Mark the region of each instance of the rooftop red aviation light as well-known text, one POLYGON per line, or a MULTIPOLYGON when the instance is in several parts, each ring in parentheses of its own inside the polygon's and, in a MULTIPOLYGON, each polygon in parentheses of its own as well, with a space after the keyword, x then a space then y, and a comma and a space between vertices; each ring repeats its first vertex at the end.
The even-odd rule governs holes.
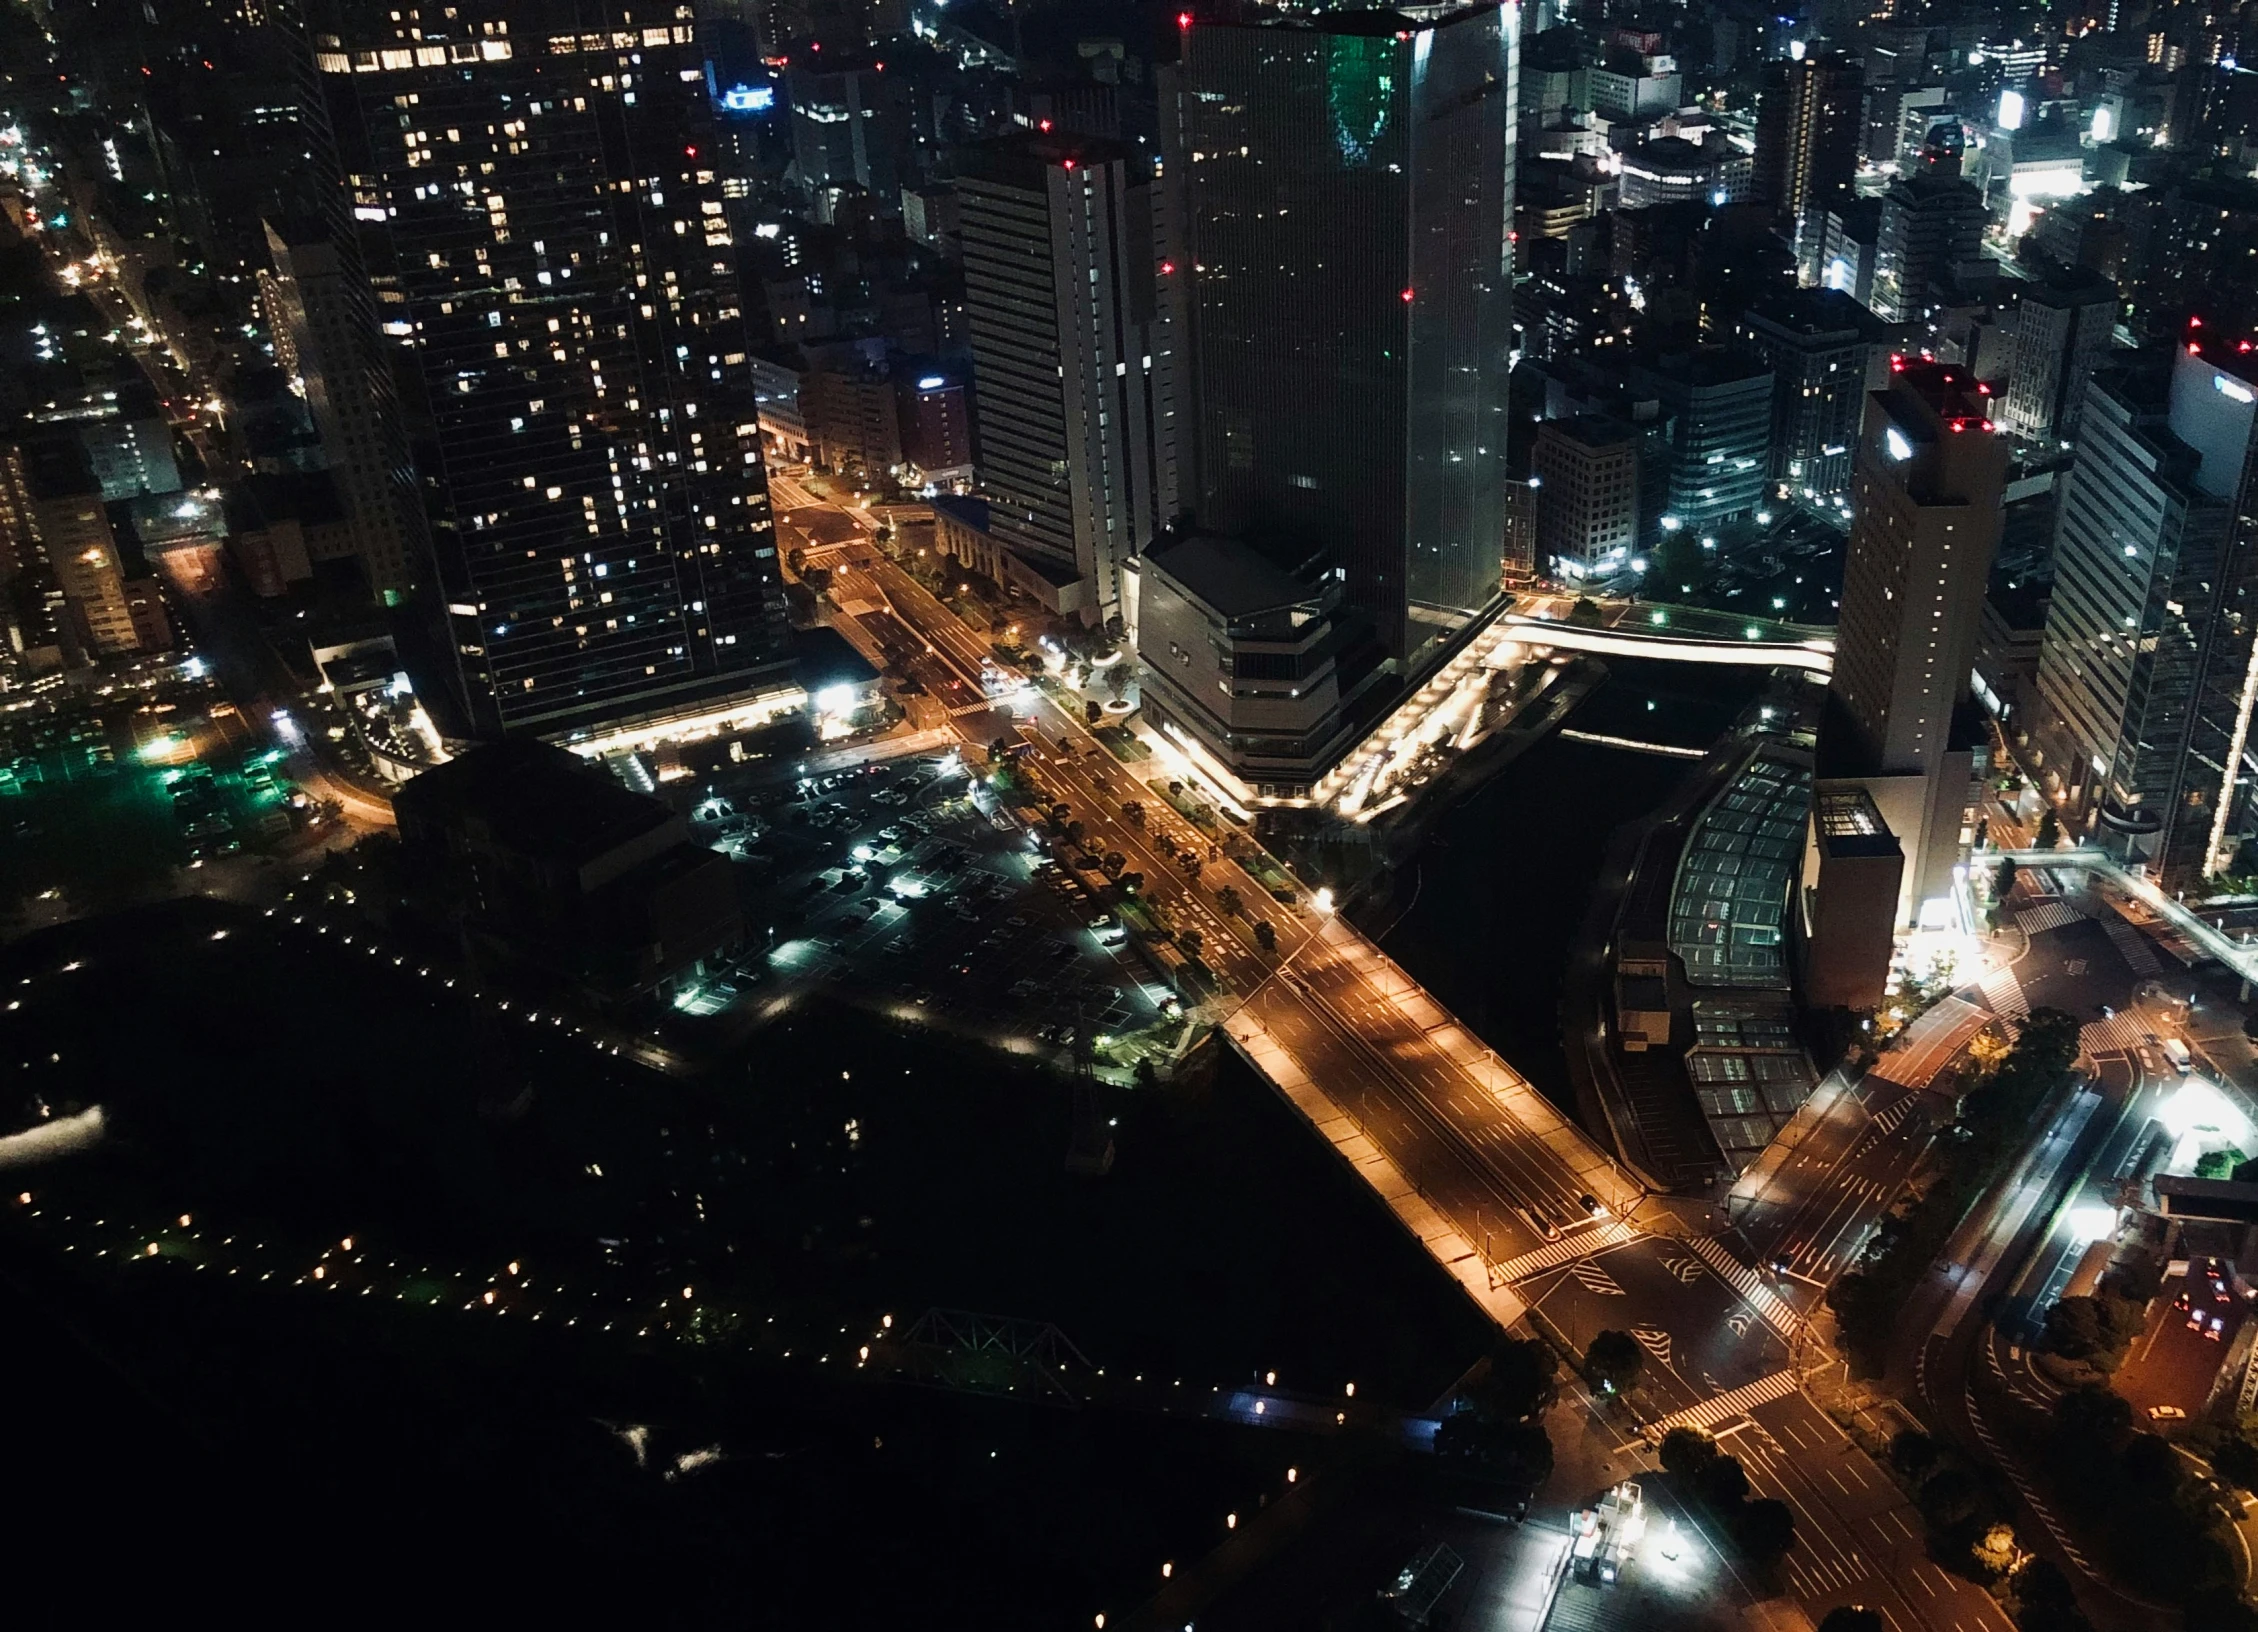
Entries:
POLYGON ((1193 25, 1193 16, 1188 10, 1177 14, 1177 25, 1180 30, 1187 30, 1193 25))
POLYGON ((1160 264, 1159 269, 1162 275, 1171 275, 1177 270, 1174 261, 1164 260, 1160 264))
POLYGON ((1415 291, 1411 288, 1407 287, 1401 291, 1400 299, 1405 303, 1411 303, 1415 297, 1415 291))

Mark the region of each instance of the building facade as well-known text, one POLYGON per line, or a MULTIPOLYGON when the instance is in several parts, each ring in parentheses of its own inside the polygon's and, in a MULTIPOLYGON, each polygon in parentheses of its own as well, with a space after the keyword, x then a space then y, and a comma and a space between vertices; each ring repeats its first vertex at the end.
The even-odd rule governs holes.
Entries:
POLYGON ((1612 591, 1636 581, 1633 561, 1640 530, 1637 439, 1630 427, 1600 415, 1582 415, 1540 423, 1532 455, 1535 560, 1540 569, 1568 582, 1599 591, 1612 591))
POLYGON ((1771 367, 1772 387, 1768 479, 1781 490, 1812 505, 1829 506, 1849 492, 1852 458, 1867 393, 1881 382, 1876 376, 1884 367, 1886 330, 1853 297, 1833 289, 1804 289, 1758 301, 1735 322, 1735 342, 1771 367))
POLYGON ((996 536, 1012 549, 1078 571, 1090 581, 1092 616, 1118 616, 1123 562, 1144 549, 1177 508, 1166 445, 1174 437, 1165 392, 1155 389, 1156 354, 1167 351, 1165 315, 1157 310, 1150 163, 1103 142, 1039 137, 1007 141, 969 155, 957 180, 967 308, 973 349, 975 453, 996 536))
POLYGON ((2239 364, 2232 371, 2182 347, 2105 369, 2086 394, 2073 466, 2062 498, 2055 546, 2056 580, 2040 654, 2032 749, 2043 790, 2058 803, 2066 821, 2133 865, 2147 866, 2176 890, 2236 864, 2249 826, 2250 608, 2258 582, 2246 502, 2254 431, 2253 384, 2239 364))
POLYGON ((1894 359, 1889 386, 1869 394, 1853 479, 1852 514, 1823 773, 1857 775, 1905 851, 1905 867, 1898 922, 1903 926, 1951 912, 1955 868, 1964 857, 1975 768, 1970 682, 1985 587, 1999 535, 2008 453, 1969 374, 1949 365, 1894 359))
POLYGON ((601 724, 667 717, 787 684, 791 655, 751 381, 734 243, 726 222, 703 53, 691 22, 670 6, 632 4, 595 15, 572 0, 478 0, 406 12, 352 0, 316 53, 336 111, 354 214, 371 228, 381 310, 416 364, 433 467, 425 469, 440 595, 464 710, 476 735, 566 735, 601 724))
POLYGON ((1184 19, 1182 63, 1164 90, 1162 120, 1174 236, 1164 262, 1183 312, 1197 422, 1194 508, 1200 529, 1248 539, 1280 560, 1316 563, 1333 574, 1401 671, 1419 674, 1498 592, 1503 534, 1506 358, 1511 339, 1511 261, 1518 8, 1483 6, 1444 12, 1323 12, 1247 25, 1184 19))
POLYGON ((2121 301, 2114 280, 2081 269, 2031 283, 2023 289, 2016 313, 2017 329, 2001 419, 2010 431, 2034 440, 2074 441, 2087 384, 2110 348, 2121 301))

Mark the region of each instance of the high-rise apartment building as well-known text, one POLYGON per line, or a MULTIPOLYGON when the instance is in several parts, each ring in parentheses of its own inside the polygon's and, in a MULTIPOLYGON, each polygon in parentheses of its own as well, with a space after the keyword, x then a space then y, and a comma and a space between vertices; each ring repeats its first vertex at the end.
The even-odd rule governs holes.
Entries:
POLYGON ((316 39, 316 62, 331 89, 354 216, 368 225, 385 329, 408 346, 419 373, 438 587, 466 713, 477 734, 571 735, 599 725, 680 715, 783 687, 791 657, 749 369, 735 248, 724 212, 705 62, 692 21, 674 5, 537 0, 458 0, 444 7, 347 0, 316 39))
POLYGON ((1162 94, 1171 233, 1163 264, 1184 313, 1196 423, 1196 480, 1186 490, 1202 530, 1240 536, 1282 560, 1332 571, 1400 670, 1418 674, 1499 591, 1504 516, 1506 367, 1511 325, 1510 250, 1518 10, 1504 6, 1406 11, 1330 10, 1245 24, 1185 20, 1181 63, 1162 94))
POLYGON ((969 154, 957 177, 965 289, 974 360, 973 401, 977 462, 995 536, 1019 553, 1078 572, 1091 587, 1090 615, 1102 620, 1120 614, 1122 562, 1142 551, 1177 510, 1168 447, 1176 432, 1162 373, 1170 346, 1165 314, 1157 308, 1150 165, 1112 143, 1031 136, 969 154))
POLYGON ((1842 52, 1823 52, 1771 65, 1760 97, 1754 175, 1755 196, 1771 207, 1780 230, 1796 248, 1799 269, 1805 283, 1819 281, 1828 211, 1852 200, 1864 117, 1864 69, 1856 58, 1842 52))
POLYGON ((1561 579, 1595 590, 1610 590, 1635 582, 1634 555, 1640 527, 1637 439, 1630 426, 1598 414, 1545 421, 1539 426, 1531 457, 1535 525, 1534 562, 1561 579))
POLYGON ((2109 349, 2121 301, 2115 282, 2090 269, 2078 268, 2024 285, 2017 309, 2017 328, 2001 420, 2010 431, 2035 440, 2074 441, 2087 384, 2109 349))
POLYGON ((349 265, 325 230, 269 222, 265 226, 271 269, 259 273, 259 285, 279 364, 300 384, 348 520, 351 544, 371 594, 390 603, 405 596, 425 570, 421 504, 390 380, 374 378, 386 365, 374 348, 377 340, 370 290, 357 267, 349 265))
POLYGON ((1828 506, 1848 493, 1854 449, 1868 391, 1878 384, 1887 330, 1851 296, 1835 289, 1800 289, 1763 297, 1735 322, 1735 342, 1770 366, 1772 382, 1768 480, 1807 503, 1828 506))
POLYGON ((1853 480, 1853 509, 1822 774, 1863 784, 1902 847, 1906 861, 1898 922, 1902 925, 1949 910, 1954 868, 1964 855, 1976 762, 1968 702, 1980 611, 2000 527, 2008 454, 1970 375, 1955 366, 1896 359, 1888 385, 1868 396, 1853 480))
POLYGON ((2218 362, 2178 346, 2105 368, 2086 393, 2055 540, 2056 581, 2040 655, 2032 750, 2043 788, 2059 804, 2068 825, 2179 889, 2234 863, 2252 820, 2249 785, 2254 598, 2258 598, 2258 544, 2247 516, 2253 446, 2258 439, 2258 374, 2244 354, 2220 348, 2218 362))

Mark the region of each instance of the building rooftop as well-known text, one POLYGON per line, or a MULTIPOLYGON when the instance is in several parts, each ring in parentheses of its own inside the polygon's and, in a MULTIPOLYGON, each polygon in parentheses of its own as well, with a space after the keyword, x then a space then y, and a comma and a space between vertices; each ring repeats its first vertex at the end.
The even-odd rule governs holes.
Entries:
POLYGON ((576 867, 678 818, 662 801, 630 790, 568 750, 537 741, 518 740, 482 745, 403 784, 394 799, 405 815, 435 823, 472 821, 518 852, 576 867))
POLYGON ((1902 854, 1900 844, 1879 811, 1869 792, 1863 787, 1822 788, 1814 797, 1814 820, 1821 844, 1833 856, 1879 856, 1902 854))
POLYGON ((1703 810, 1681 856, 1671 892, 1667 937, 1693 985, 1785 989, 1789 983, 1785 946, 1789 888, 1800 869, 1803 834, 1812 798, 1811 766, 1767 748, 1753 753, 1726 790, 1703 810))
POLYGON ((1147 558, 1152 568, 1165 573, 1205 606, 1227 618, 1243 617, 1317 599, 1319 591, 1282 569, 1250 546, 1237 541, 1201 535, 1186 539, 1165 552, 1147 558))

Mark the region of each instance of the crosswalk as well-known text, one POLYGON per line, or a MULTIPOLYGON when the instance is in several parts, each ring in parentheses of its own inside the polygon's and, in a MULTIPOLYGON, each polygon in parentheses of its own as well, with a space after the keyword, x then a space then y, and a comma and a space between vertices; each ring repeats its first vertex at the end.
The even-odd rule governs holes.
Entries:
POLYGON ((1593 1295, 1607 1297, 1628 1295, 1625 1289, 1595 1261, 1587 1258, 1578 1261, 1571 1266, 1570 1273, 1585 1290, 1593 1295))
POLYGON ((2066 902, 2055 901, 2019 911, 2016 915, 2017 926, 2027 935, 2033 935, 2068 925, 2080 921, 2084 915, 2066 902))
POLYGON ((1792 1369, 1784 1369, 1648 1424, 1644 1431, 1649 1438, 1657 1440, 1672 1428, 1681 1427, 1711 1430, 1766 1403, 1795 1392, 1800 1385, 1800 1375, 1792 1369))
POLYGON ((1919 1097, 1916 1093, 1907 1095, 1874 1115, 1873 1130, 1877 1135, 1886 1136, 1892 1133, 1908 1119, 1919 1104, 1919 1097))
POLYGON ((2104 931, 2136 977, 2149 977, 2161 973, 2162 965, 2149 941, 2130 925, 2118 918, 2112 917, 2103 920, 2104 931))
POLYGON ((2011 967, 2001 966, 1984 975, 1978 984, 1987 1003, 1996 1014, 2015 1019, 2026 1018, 2030 1012, 2028 1002, 2011 967))
POLYGON ((1496 1266, 1497 1278, 1510 1284, 1589 1255, 1622 1245, 1638 1238, 1641 1233, 1618 1219, 1609 1219, 1597 1228, 1569 1235, 1496 1266))
POLYGON ((1714 1237, 1694 1236, 1687 1242, 1713 1271, 1739 1294, 1764 1321, 1782 1336, 1792 1339, 1801 1324, 1801 1317, 1792 1305, 1772 1289, 1753 1268, 1742 1263, 1714 1237))
POLYGON ((2120 1013, 2104 1019, 2088 1023, 2080 1029, 2081 1050, 2090 1055, 2113 1051, 2126 1051, 2137 1049, 2147 1038, 2147 1030, 2136 1017, 2128 1013, 2120 1013))

